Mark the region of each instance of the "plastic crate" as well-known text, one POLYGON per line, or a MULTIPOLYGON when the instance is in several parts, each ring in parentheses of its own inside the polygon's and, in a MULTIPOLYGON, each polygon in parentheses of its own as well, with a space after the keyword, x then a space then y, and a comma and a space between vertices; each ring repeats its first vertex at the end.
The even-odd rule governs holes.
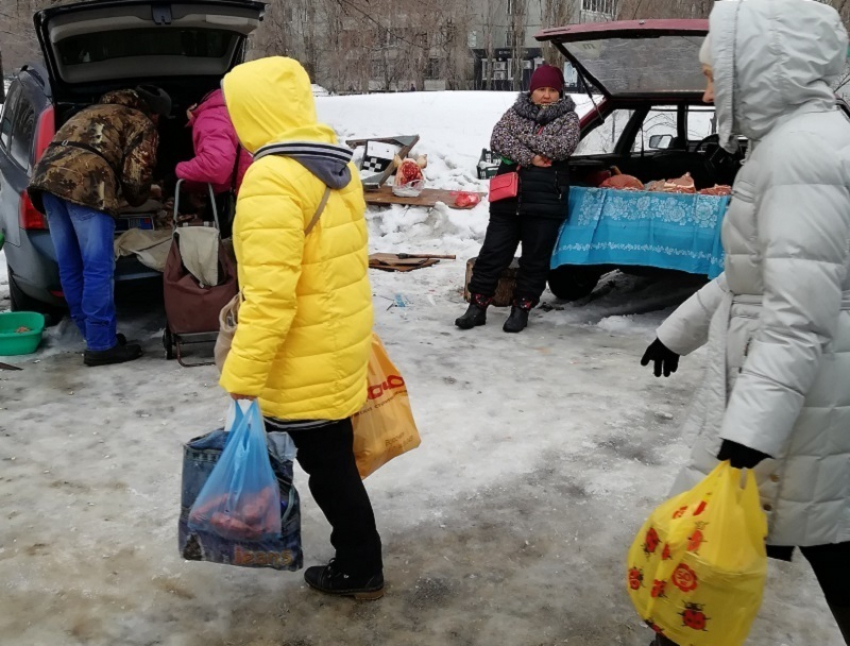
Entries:
POLYGON ((486 149, 482 149, 481 155, 477 167, 477 175, 479 179, 489 179, 496 175, 501 161, 501 157, 486 149))

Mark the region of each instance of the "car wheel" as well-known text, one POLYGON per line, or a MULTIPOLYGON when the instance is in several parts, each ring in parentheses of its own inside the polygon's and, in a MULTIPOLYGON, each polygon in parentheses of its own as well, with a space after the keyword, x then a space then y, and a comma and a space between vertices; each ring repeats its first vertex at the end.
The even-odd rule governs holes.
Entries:
POLYGON ((549 288, 556 297, 565 301, 573 301, 587 296, 592 293, 600 278, 605 272, 604 268, 592 266, 583 266, 565 265, 550 271, 548 279, 549 288))
POLYGON ((27 311, 40 313, 44 315, 46 325, 51 326, 57 325, 66 314, 66 310, 63 308, 44 303, 33 298, 24 293, 17 283, 11 270, 7 262, 7 272, 9 287, 11 307, 11 311, 27 311))

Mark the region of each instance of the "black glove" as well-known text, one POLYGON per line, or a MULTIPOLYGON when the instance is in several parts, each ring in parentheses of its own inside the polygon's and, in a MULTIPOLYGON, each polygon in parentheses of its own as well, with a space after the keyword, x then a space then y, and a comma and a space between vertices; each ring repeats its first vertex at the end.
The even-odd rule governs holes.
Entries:
POLYGON ((660 340, 656 339, 647 349, 641 361, 641 366, 647 366, 651 361, 654 362, 654 373, 656 377, 661 377, 662 373, 666 378, 677 371, 680 357, 680 355, 667 348, 660 340))
POLYGON ((732 468, 742 469, 745 468, 752 469, 762 461, 772 457, 759 451, 729 440, 724 439, 717 457, 720 461, 730 460, 732 468))

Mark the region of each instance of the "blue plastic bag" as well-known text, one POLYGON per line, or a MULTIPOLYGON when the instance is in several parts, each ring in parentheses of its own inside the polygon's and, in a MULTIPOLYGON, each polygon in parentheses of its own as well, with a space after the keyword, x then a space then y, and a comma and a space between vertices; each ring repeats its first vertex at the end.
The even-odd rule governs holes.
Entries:
MULTIPOLYGON (((297 571, 303 567, 303 554, 301 535, 300 497, 294 485, 294 461, 297 450, 288 433, 267 433, 268 453, 279 487, 281 499, 281 526, 279 539, 260 541, 245 541, 226 539, 214 533, 190 530, 189 525, 190 511, 221 457, 231 435, 222 428, 193 439, 184 446, 180 516, 178 526, 178 550, 183 559, 254 568, 271 568, 282 571, 297 571)), ((235 428, 236 407, 235 402, 228 416, 226 428, 235 428)))
POLYGON ((281 500, 278 482, 270 462, 263 418, 257 403, 240 401, 236 406, 232 429, 227 438, 224 450, 190 510, 188 524, 189 530, 214 534, 226 539, 244 542, 277 540, 281 537, 281 500))

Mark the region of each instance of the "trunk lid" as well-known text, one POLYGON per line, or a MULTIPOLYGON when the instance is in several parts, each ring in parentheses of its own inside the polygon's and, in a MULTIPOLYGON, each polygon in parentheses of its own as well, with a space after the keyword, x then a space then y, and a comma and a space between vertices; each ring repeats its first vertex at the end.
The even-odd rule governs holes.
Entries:
POLYGON ((564 55, 587 84, 591 84, 608 98, 698 98, 704 92, 705 82, 698 59, 699 50, 708 31, 708 21, 699 19, 670 19, 581 24, 543 30, 536 35, 537 41, 553 43, 564 55))
POLYGON ((149 79, 220 78, 241 61, 247 36, 256 29, 262 19, 265 5, 251 0, 101 0, 49 8, 36 13, 34 17, 35 28, 47 67, 56 101, 71 100, 85 93, 98 92, 119 82, 124 85, 133 85, 149 79))

